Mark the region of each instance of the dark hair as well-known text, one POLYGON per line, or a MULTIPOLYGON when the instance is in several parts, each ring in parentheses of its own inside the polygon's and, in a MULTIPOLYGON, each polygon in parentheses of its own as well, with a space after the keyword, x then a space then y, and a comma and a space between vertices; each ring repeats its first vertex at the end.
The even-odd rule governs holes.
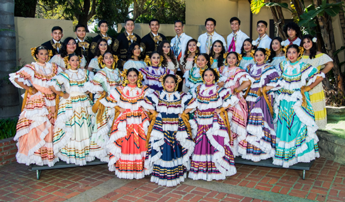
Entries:
POLYGON ((317 44, 312 41, 313 38, 314 37, 308 34, 306 35, 304 35, 301 40, 300 46, 303 47, 303 44, 305 39, 309 39, 312 43, 312 48, 311 46, 309 58, 311 59, 315 58, 315 57, 317 53, 317 44))
POLYGON ((266 49, 262 48, 258 48, 255 50, 255 54, 256 53, 259 51, 263 52, 263 53, 266 57, 266 49))
POLYGON ((210 65, 210 58, 208 54, 204 53, 199 55, 198 56, 198 57, 203 56, 204 56, 206 60, 208 63, 206 64, 210 65))
POLYGON ((126 75, 127 77, 129 73, 133 71, 136 72, 136 73, 139 77, 139 71, 135 68, 131 67, 133 68, 129 68, 126 73, 126 75))
MULTIPOLYGON (((299 46, 295 44, 292 44, 288 46, 286 50, 285 57, 287 54, 288 50, 292 48, 296 49, 299 54, 299 46)), ((287 58, 287 57, 286 56, 286 58, 287 58)))
POLYGON ((236 56, 238 63, 239 61, 239 54, 236 52, 230 51, 232 52, 228 52, 225 58, 226 62, 227 62, 227 57, 231 54, 237 55, 236 56))
MULTIPOLYGON (((113 57, 113 53, 110 51, 106 50, 104 54, 102 55, 104 60, 104 56, 107 54, 111 54, 113 57)), ((115 63, 115 67, 116 69, 118 67, 118 63, 115 63)), ((113 61, 115 62, 115 60, 113 61)), ((100 67, 101 69, 101 66, 100 67)))
POLYGON ((54 26, 51 31, 52 32, 54 32, 56 30, 61 30, 59 31, 63 32, 63 29, 59 26, 54 26))
MULTIPOLYGON (((132 59, 134 48, 135 50, 135 46, 139 46, 139 50, 140 49, 140 45, 137 43, 135 42, 131 44, 128 49, 127 54, 127 60, 132 59)), ((138 59, 140 60, 141 58, 141 53, 138 59)))
POLYGON ((284 26, 283 30, 287 38, 288 37, 289 37, 287 33, 287 32, 289 28, 294 30, 296 33, 296 37, 300 37, 301 35, 300 27, 295 23, 294 22, 290 22, 288 23, 284 26))
POLYGON ((98 22, 98 27, 102 26, 101 25, 101 24, 106 23, 108 26, 108 22, 106 20, 102 20, 98 22))
POLYGON ((203 70, 202 77, 203 79, 205 74, 207 71, 212 71, 215 77, 215 82, 218 82, 219 77, 215 70, 213 68, 209 67, 204 71, 203 70))
POLYGON ((259 20, 257 23, 257 26, 259 23, 263 23, 267 28, 268 24, 267 22, 263 20, 259 20))
MULTIPOLYGON (((185 63, 187 62, 188 52, 188 46, 190 42, 195 42, 196 46, 196 51, 198 51, 198 53, 195 53, 195 57, 196 55, 197 57, 200 52, 199 47, 197 45, 198 41, 195 39, 190 39, 187 43, 184 55, 183 62, 185 63)), ((193 60, 193 64, 194 66, 194 62, 193 60)))
POLYGON ((34 57, 37 59, 36 55, 37 55, 40 50, 47 50, 48 52, 48 49, 44 46, 41 45, 41 46, 36 47, 36 49, 34 53, 34 57))
POLYGON ((250 38, 248 38, 244 40, 242 44, 241 50, 241 54, 245 56, 246 53, 244 49, 244 44, 245 42, 249 42, 251 45, 253 49, 254 46, 252 44, 252 39, 250 38))
MULTIPOLYGON (((68 55, 67 50, 67 46, 68 42, 72 40, 76 43, 74 38, 70 37, 68 37, 62 42, 62 46, 59 52, 62 58, 66 57, 68 55)), ((75 55, 82 56, 80 49, 77 47, 75 48, 77 49, 73 52, 77 54, 75 55)))
POLYGON ((174 80, 177 85, 178 78, 173 74, 168 74, 164 76, 163 79, 163 83, 165 83, 166 79, 170 77, 174 79, 174 80))
POLYGON ((79 60, 79 56, 75 53, 71 53, 73 54, 68 54, 68 58, 70 61, 71 57, 76 56, 77 56, 79 60))
POLYGON ((149 56, 151 60, 151 57, 155 54, 159 54, 160 56, 159 52, 155 51, 153 51, 149 56))
POLYGON ((213 50, 215 43, 220 43, 222 47, 222 49, 218 57, 213 59, 217 59, 217 67, 220 67, 224 65, 224 61, 223 56, 226 51, 225 50, 223 42, 219 40, 216 40, 212 45, 210 52, 210 56, 214 57, 215 54, 213 50))
POLYGON ((107 40, 103 39, 99 39, 97 42, 96 49, 95 50, 95 54, 94 55, 98 57, 99 56, 101 55, 101 50, 100 52, 99 46, 101 42, 105 42, 107 44, 107 48, 106 52, 111 52, 111 48, 109 46, 107 42, 107 40))
POLYGON ((152 19, 149 21, 149 25, 151 25, 151 22, 155 22, 155 21, 159 23, 157 24, 161 24, 158 22, 160 21, 156 19, 152 19))
POLYGON ((78 24, 77 26, 76 24, 75 31, 76 32, 78 28, 83 27, 85 30, 86 32, 86 26, 82 25, 83 24, 78 24))
POLYGON ((132 19, 129 19, 129 18, 125 20, 125 25, 128 21, 132 21, 134 23, 136 22, 132 19))
MULTIPOLYGON (((164 58, 164 52, 163 50, 164 44, 168 44, 170 45, 169 41, 165 40, 163 40, 158 47, 158 53, 163 56, 162 67, 167 67, 168 62, 166 58, 165 56, 164 58)), ((170 58, 175 66, 177 65, 176 59, 174 54, 171 50, 171 48, 170 48, 168 57, 170 58)))
POLYGON ((183 27, 184 23, 180 20, 176 20, 174 23, 174 25, 177 23, 181 23, 183 27))
POLYGON ((278 40, 280 43, 281 45, 282 41, 282 38, 280 37, 276 37, 274 38, 273 38, 270 44, 270 48, 271 54, 269 57, 267 62, 269 63, 272 62, 274 57, 276 57, 276 52, 273 50, 272 45, 274 40, 278 40))
POLYGON ((205 27, 208 21, 212 21, 216 27, 216 20, 212 18, 207 18, 205 21, 205 27))
POLYGON ((230 24, 234 21, 238 21, 238 22, 240 26, 241 22, 240 19, 236 17, 232 17, 230 20, 230 24))

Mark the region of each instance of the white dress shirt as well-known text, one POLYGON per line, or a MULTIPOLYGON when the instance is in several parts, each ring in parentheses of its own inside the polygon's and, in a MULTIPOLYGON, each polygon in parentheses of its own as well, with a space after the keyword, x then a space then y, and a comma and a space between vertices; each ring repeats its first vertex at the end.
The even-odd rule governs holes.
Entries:
MULTIPOLYGON (((60 41, 55 41, 57 40, 53 39, 54 45, 56 43, 60 43, 62 47, 61 39, 60 41)), ((57 47, 56 49, 59 54, 59 48, 57 47)))
MULTIPOLYGON (((236 52, 240 54, 241 54, 241 50, 243 43, 245 39, 250 38, 245 33, 240 30, 239 29, 236 33, 236 42, 235 40, 236 52)), ((230 33, 227 37, 227 46, 226 51, 228 51, 232 41, 233 37, 235 33, 234 32, 230 33)), ((230 51, 232 51, 231 49, 230 51)))
MULTIPOLYGON (((200 49, 200 53, 206 53, 206 49, 204 48, 206 48, 207 38, 207 32, 203 34, 202 34, 199 36, 198 41, 201 45, 199 48, 200 49)), ((217 40, 219 40, 223 42, 224 48, 226 48, 226 43, 224 38, 220 35, 214 31, 212 38, 212 44, 217 40)), ((212 45, 211 46, 212 48, 212 45)))
MULTIPOLYGON (((180 41, 179 48, 181 52, 181 59, 183 59, 184 54, 187 47, 186 48, 188 41, 192 39, 192 37, 187 35, 184 33, 183 32, 180 36, 180 41)), ((172 44, 171 48, 174 53, 175 42, 176 44, 177 42, 177 38, 179 37, 176 35, 171 41, 171 46, 172 44)), ((178 58, 178 55, 175 55, 176 59, 178 58)))
MULTIPOLYGON (((259 44, 258 47, 259 48, 270 49, 270 45, 272 40, 266 33, 261 39, 259 44)), ((256 40, 256 42, 258 42, 260 38, 259 36, 256 40)))
MULTIPOLYGON (((301 40, 301 39, 297 37, 293 42, 293 44, 300 46, 301 40)), ((287 38, 284 42, 284 45, 287 46, 290 44, 289 38, 288 40, 287 38)))

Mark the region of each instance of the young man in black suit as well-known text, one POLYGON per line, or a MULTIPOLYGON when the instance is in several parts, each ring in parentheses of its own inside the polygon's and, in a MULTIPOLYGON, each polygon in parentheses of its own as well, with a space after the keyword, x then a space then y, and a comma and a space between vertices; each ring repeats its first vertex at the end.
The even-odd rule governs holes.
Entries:
POLYGON ((75 33, 77 37, 76 38, 77 48, 79 48, 82 54, 88 62, 88 56, 90 45, 90 43, 89 42, 85 40, 86 34, 86 27, 83 25, 78 24, 75 28, 75 33))
POLYGON ((156 19, 152 19, 151 21, 150 19, 149 25, 151 32, 143 37, 142 39, 143 47, 143 51, 145 54, 146 55, 150 55, 153 51, 157 51, 157 48, 162 41, 165 40, 166 40, 166 38, 163 34, 159 33, 158 32, 158 31, 160 27, 159 21, 156 19))
POLYGON ((108 46, 110 46, 111 50, 115 52, 115 48, 117 45, 115 41, 112 37, 108 36, 107 33, 108 29, 109 29, 107 21, 103 20, 100 20, 98 24, 98 28, 100 31, 99 35, 95 36, 92 41, 91 44, 89 55, 89 59, 91 59, 94 57, 95 51, 97 44, 98 40, 103 39, 107 40, 108 46))
POLYGON ((54 55, 59 54, 59 50, 61 49, 62 43, 61 39, 63 36, 63 32, 62 28, 58 26, 54 26, 51 33, 52 39, 42 44, 42 46, 45 46, 48 50, 52 50, 53 54, 54 55))

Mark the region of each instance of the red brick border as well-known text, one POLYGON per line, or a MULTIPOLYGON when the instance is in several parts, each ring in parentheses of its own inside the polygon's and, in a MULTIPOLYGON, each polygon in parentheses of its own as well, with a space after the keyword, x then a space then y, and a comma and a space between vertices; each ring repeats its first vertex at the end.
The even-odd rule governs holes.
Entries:
POLYGON ((16 155, 17 151, 16 142, 12 139, 14 138, 9 138, 1 140, 0 141, 0 166, 11 163, 16 161, 16 155))

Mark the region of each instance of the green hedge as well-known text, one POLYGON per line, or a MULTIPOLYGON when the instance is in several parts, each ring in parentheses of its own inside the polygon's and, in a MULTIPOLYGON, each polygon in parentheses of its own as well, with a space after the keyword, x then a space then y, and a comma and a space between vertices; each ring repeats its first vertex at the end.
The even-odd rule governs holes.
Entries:
POLYGON ((8 138, 13 137, 15 136, 16 132, 17 119, 0 119, 0 140, 8 138))

